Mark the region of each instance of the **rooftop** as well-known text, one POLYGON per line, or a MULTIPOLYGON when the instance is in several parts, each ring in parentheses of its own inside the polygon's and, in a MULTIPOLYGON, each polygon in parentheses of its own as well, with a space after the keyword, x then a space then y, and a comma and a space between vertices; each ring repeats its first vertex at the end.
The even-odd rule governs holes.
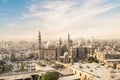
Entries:
POLYGON ((57 71, 64 76, 73 75, 73 73, 67 69, 62 69, 57 71))
POLYGON ((117 71, 113 73, 113 70, 115 69, 109 68, 108 68, 99 64, 95 63, 75 63, 75 64, 70 67, 72 67, 87 73, 91 75, 92 75, 93 79, 94 80, 110 80, 112 75, 116 76, 117 79, 119 77, 117 75, 119 74, 120 76, 120 72, 117 71))
POLYGON ((107 59, 104 61, 108 62, 119 61, 120 61, 120 59, 107 59))
POLYGON ((70 75, 72 76, 65 76, 58 79, 60 80, 79 80, 80 78, 74 75, 70 75))

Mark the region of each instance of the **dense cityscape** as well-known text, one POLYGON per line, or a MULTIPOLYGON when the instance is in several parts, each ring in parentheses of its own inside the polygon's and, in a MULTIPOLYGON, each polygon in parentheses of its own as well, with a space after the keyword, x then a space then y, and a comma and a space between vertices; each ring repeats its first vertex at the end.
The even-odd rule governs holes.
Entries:
POLYGON ((0 0, 0 80, 120 80, 120 0, 0 0))
POLYGON ((101 39, 92 39, 94 38, 89 39, 77 38, 79 39, 72 40, 69 33, 67 39, 63 41, 61 37, 57 40, 49 41, 42 41, 41 36, 42 36, 40 32, 39 31, 38 37, 38 41, 0 41, 0 65, 1 63, 0 70, 0 80, 9 80, 7 79, 14 80, 41 80, 42 76, 46 73, 51 71, 55 71, 59 73, 60 74, 59 79, 60 80, 69 80, 67 79, 74 80, 118 80, 120 77, 119 78, 120 72, 120 46, 120 40, 118 39, 111 39, 109 40, 105 39, 99 40, 101 39))

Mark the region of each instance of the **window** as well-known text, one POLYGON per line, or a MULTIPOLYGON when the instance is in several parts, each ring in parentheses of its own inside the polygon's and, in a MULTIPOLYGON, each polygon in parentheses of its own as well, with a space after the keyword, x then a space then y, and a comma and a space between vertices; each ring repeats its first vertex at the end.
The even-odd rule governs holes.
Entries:
POLYGON ((76 75, 76 70, 75 73, 76 75))
POLYGON ((85 79, 87 79, 87 76, 85 74, 85 79))
POLYGON ((48 54, 45 55, 48 56, 48 54))
POLYGON ((54 54, 51 55, 54 56, 54 54))
POLYGON ((81 72, 80 75, 81 77, 81 72))

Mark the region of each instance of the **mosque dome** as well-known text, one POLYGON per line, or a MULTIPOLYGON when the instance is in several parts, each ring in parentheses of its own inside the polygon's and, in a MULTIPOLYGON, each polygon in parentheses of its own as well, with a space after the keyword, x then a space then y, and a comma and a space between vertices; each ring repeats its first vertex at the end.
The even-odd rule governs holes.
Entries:
POLYGON ((55 43, 51 41, 48 41, 45 47, 46 48, 50 48, 51 49, 56 48, 55 43))
POLYGON ((85 44, 83 40, 79 40, 78 43, 79 48, 80 47, 84 45, 85 44))
POLYGON ((64 54, 64 57, 68 57, 69 55, 70 54, 66 51, 64 54))

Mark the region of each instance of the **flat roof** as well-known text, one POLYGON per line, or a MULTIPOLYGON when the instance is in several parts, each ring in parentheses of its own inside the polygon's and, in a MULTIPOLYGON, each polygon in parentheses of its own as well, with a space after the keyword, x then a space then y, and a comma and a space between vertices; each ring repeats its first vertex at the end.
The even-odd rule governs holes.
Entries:
POLYGON ((77 80, 81 79, 75 75, 70 75, 72 76, 68 76, 60 77, 59 80, 72 80, 79 79, 77 80))
POLYGON ((10 80, 19 79, 31 78, 31 75, 29 74, 20 74, 18 75, 11 75, 0 77, 0 79, 10 80))
POLYGON ((110 62, 115 61, 120 61, 120 59, 107 59, 104 61, 112 61, 110 62))
POLYGON ((66 69, 62 69, 57 71, 64 76, 70 75, 74 75, 73 74, 70 70, 66 69))
MULTIPOLYGON (((75 63, 75 64, 71 66, 71 67, 81 71, 85 71, 84 72, 89 74, 92 75, 93 79, 94 80, 110 80, 111 79, 111 75, 116 75, 116 74, 110 72, 114 69, 110 68, 106 68, 106 67, 101 65, 97 63, 75 63), (81 68, 78 67, 81 66, 81 68)), ((120 70, 117 70, 116 73, 120 75, 120 72, 117 71, 120 71, 120 70)), ((116 77, 117 77, 118 76, 116 76, 116 77)))
POLYGON ((42 67, 42 70, 47 71, 55 70, 57 69, 50 67, 52 66, 45 66, 47 67, 42 67))

